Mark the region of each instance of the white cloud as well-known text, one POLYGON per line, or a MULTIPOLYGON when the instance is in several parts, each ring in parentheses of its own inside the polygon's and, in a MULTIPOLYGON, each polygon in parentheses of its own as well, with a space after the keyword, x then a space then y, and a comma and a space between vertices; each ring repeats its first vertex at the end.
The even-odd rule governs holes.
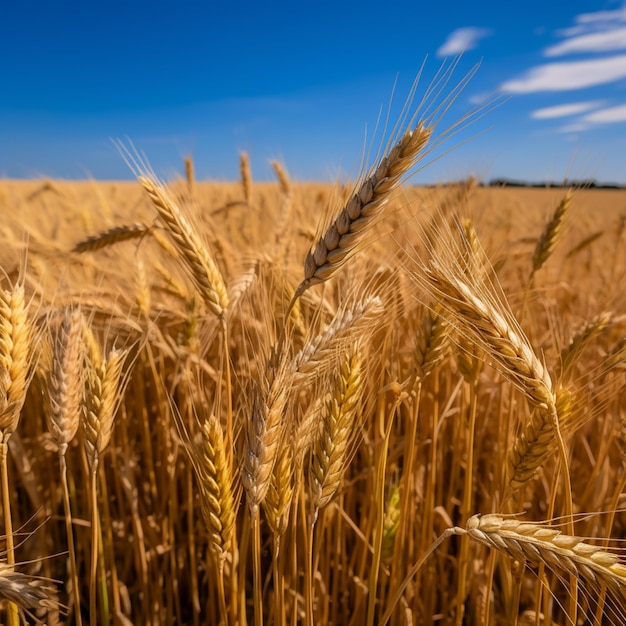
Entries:
POLYGON ((548 48, 544 51, 544 55, 550 57, 573 53, 588 52, 601 52, 626 49, 626 27, 616 28, 604 32, 591 33, 569 38, 562 42, 548 48))
POLYGON ((556 131, 562 133, 573 133, 590 130, 591 126, 587 124, 580 122, 575 122, 568 125, 563 126, 556 131))
POLYGON ((578 15, 576 21, 580 24, 585 24, 601 22, 607 22, 622 21, 626 22, 626 3, 619 9, 608 11, 601 11, 578 15))
POLYGON ((544 108, 533 111, 531 115, 532 119, 551 119, 571 116, 586 112, 601 105, 601 102, 597 101, 589 101, 585 102, 573 103, 544 108))
POLYGON ((532 68, 522 77, 505 82, 501 86, 502 90, 512 93, 526 93, 573 90, 609 83, 626 78, 626 55, 619 55, 611 57, 584 61, 552 63, 532 68))
POLYGON ((604 109, 585 115, 582 119, 585 122, 595 124, 626 122, 626 104, 604 109))
POLYGON ((447 38, 443 45, 438 49, 436 53, 438 57, 453 56, 475 48, 480 39, 491 35, 491 31, 485 28, 465 27, 453 31, 447 38))

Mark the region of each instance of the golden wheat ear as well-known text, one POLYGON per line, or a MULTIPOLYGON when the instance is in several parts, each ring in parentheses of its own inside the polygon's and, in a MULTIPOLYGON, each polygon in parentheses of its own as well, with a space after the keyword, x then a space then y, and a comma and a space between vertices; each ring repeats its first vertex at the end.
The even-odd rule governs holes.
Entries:
POLYGON ((83 322, 81 310, 77 308, 73 310, 67 309, 63 312, 63 317, 53 336, 53 356, 52 365, 47 377, 47 409, 46 414, 49 430, 62 455, 74 437, 80 424, 85 377, 84 363, 86 354, 86 349, 83 337, 83 322))
POLYGON ((223 277, 210 251, 202 242, 200 237, 193 228, 178 206, 164 188, 149 178, 140 176, 139 181, 145 190, 161 219, 165 224, 176 249, 194 285, 208 307, 218 318, 223 319, 229 303, 229 299, 223 277))
POLYGON ((72 250, 73 252, 80 253, 99 250, 121 242, 128 241, 141 238, 150 232, 150 227, 140 223, 115 227, 101 233, 91 236, 75 245, 72 250))
POLYGON ((330 224, 313 245, 305 258, 304 267, 304 279, 297 288, 294 297, 298 297, 311 286, 325 281, 336 275, 343 266, 358 250, 368 232, 376 225, 389 201, 391 194, 415 165, 432 135, 432 130, 420 123, 413 129, 407 130, 400 139, 380 161, 369 175, 365 177, 347 203, 332 219, 330 224))
POLYGON ((363 389, 362 367, 358 347, 355 347, 343 357, 327 407, 323 414, 323 422, 322 433, 317 442, 312 455, 309 478, 309 486, 311 513, 311 520, 315 520, 320 509, 328 504, 339 487, 349 458, 350 444, 354 435, 356 417, 363 389))

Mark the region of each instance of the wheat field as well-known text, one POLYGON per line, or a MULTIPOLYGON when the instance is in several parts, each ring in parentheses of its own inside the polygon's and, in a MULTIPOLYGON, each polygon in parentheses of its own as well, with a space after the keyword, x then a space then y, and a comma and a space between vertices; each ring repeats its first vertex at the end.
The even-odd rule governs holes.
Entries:
POLYGON ((406 133, 368 173, 347 185, 297 184, 277 162, 275 183, 254 182, 254 162, 241 155, 241 181, 209 184, 194 180, 192 159, 185 161, 186 177, 164 184, 144 169, 136 182, 0 181, 0 268, 0 341, 2 513, 5 536, 0 581, 4 623, 353 625, 620 624, 626 623, 625 503, 626 463, 625 344, 626 192, 618 190, 485 188, 473 180, 421 189, 404 183, 430 133, 420 126, 406 133))

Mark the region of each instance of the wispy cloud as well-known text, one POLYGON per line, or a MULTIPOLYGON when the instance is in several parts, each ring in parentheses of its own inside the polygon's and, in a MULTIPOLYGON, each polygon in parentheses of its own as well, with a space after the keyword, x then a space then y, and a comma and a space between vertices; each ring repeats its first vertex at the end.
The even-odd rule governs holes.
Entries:
POLYGON ((580 24, 591 24, 599 22, 605 22, 622 21, 626 22, 626 3, 620 8, 615 10, 605 11, 601 11, 578 15, 576 21, 580 24))
POLYGON ((544 50, 544 55, 548 57, 554 57, 573 53, 596 52, 602 52, 626 49, 626 27, 614 28, 606 32, 598 32, 571 37, 562 42, 548 48, 544 50))
POLYGON ((553 63, 543 65, 532 68, 524 75, 519 78, 508 81, 501 85, 501 89, 507 92, 521 94, 526 93, 574 90, 609 83, 626 78, 626 55, 617 55, 612 57, 581 61, 553 63))
POLYGON ((472 27, 460 28, 450 33, 444 43, 437 51, 437 57, 443 57, 457 55, 469 50, 476 48, 479 40, 492 34, 489 29, 472 27))
POLYGON ((593 127, 592 126, 579 121, 566 125, 556 129, 556 132, 565 134, 570 133, 576 133, 589 130, 593 127))
POLYGON ((593 124, 600 124, 611 123, 626 122, 626 104, 624 104, 596 111, 583 116, 582 121, 593 124))
POLYGON ((547 57, 557 57, 575 53, 581 57, 574 61, 552 62, 530 68, 525 73, 502 84, 500 89, 518 94, 575 90, 611 83, 626 78, 626 54, 616 54, 606 57, 599 54, 626 50, 626 1, 621 8, 614 10, 606 10, 580 14, 575 17, 573 26, 556 32, 556 36, 562 40, 542 50, 542 54, 547 57))
POLYGON ((532 112, 531 117, 534 119, 552 119, 577 115, 591 110, 601 105, 601 101, 588 101, 586 102, 571 103, 539 109, 532 112))

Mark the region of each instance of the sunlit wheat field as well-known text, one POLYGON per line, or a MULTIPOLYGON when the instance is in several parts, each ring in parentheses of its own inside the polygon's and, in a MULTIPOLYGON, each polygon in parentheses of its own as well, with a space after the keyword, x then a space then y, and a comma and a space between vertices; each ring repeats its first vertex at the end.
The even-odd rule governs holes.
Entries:
POLYGON ((143 169, 135 182, 0 181, 0 225, 0 450, 3 538, 0 584, 4 623, 339 625, 623 624, 626 620, 625 502, 626 466, 625 339, 626 191, 576 188, 523 189, 482 187, 475 178, 432 187, 415 187, 404 180, 428 137, 419 125, 368 172, 352 183, 317 184, 292 181, 286 164, 274 163, 276 182, 256 182, 247 155, 241 154, 241 181, 214 184, 195 180, 191 157, 180 179, 162 182, 143 169))

